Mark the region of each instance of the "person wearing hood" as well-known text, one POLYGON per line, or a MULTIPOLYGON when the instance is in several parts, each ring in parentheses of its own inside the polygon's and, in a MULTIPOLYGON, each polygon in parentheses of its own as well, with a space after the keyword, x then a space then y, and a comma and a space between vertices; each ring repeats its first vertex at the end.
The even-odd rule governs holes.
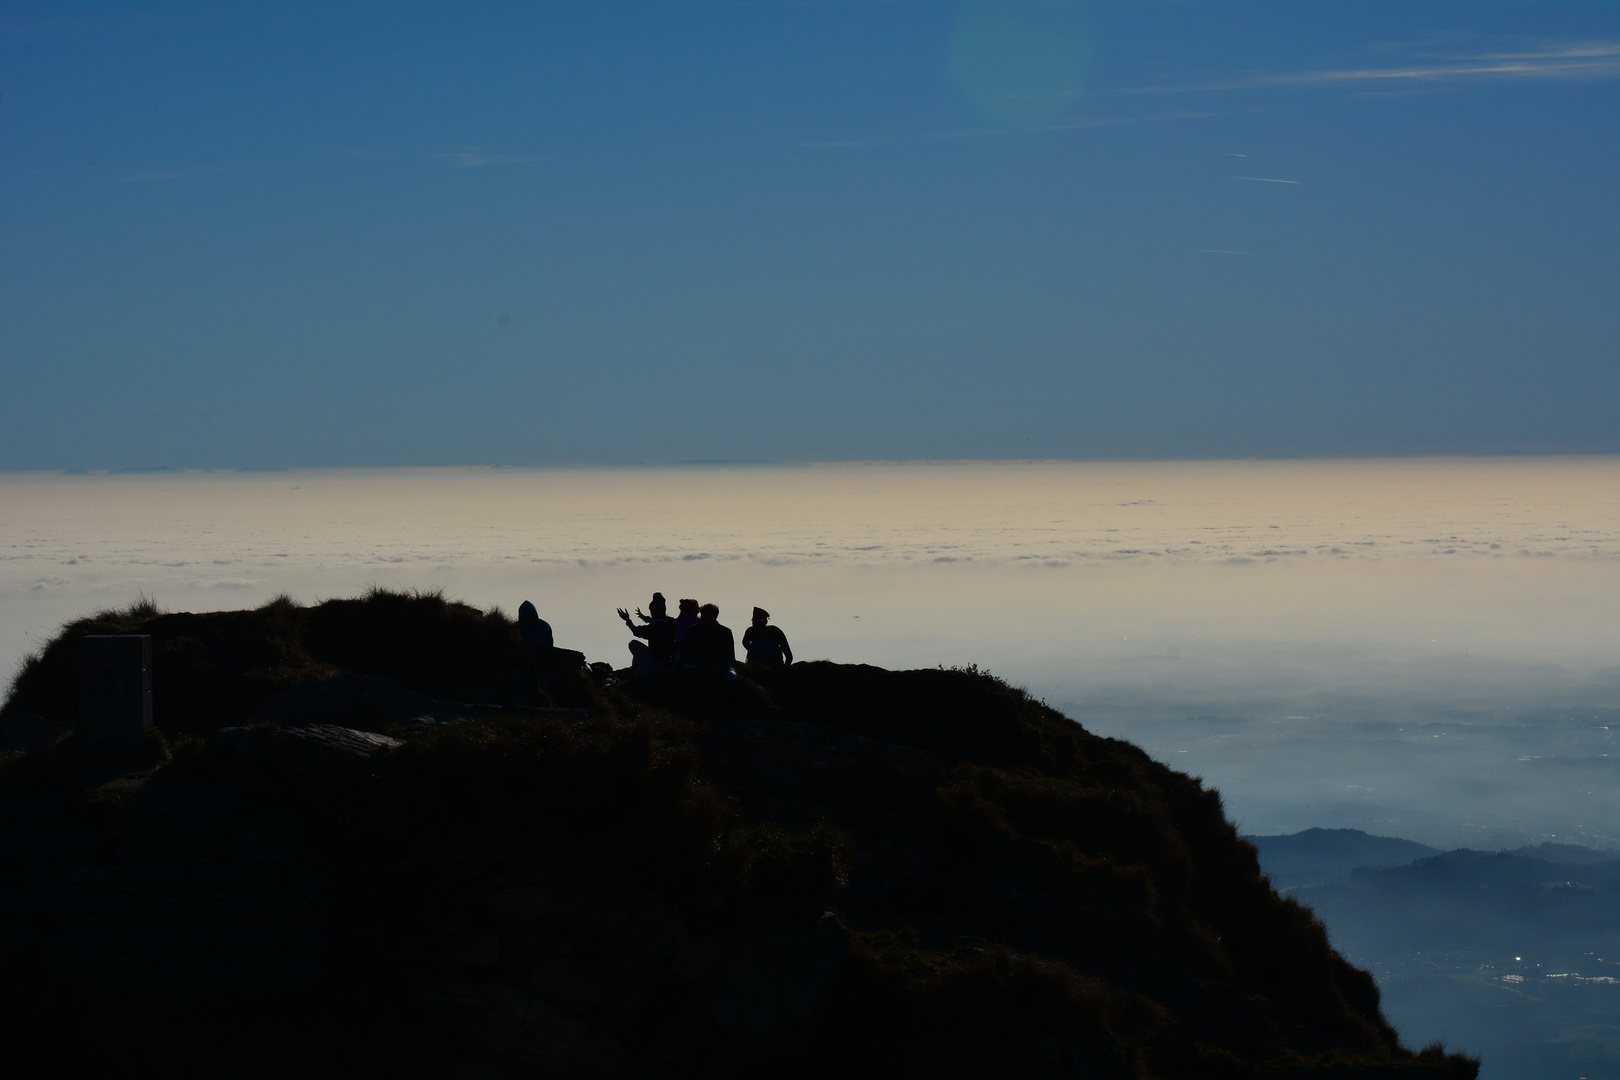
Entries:
POLYGON ((747 663, 774 666, 790 666, 794 657, 785 634, 780 627, 768 625, 769 613, 758 606, 753 608, 751 625, 745 630, 742 641, 747 663))
POLYGON ((517 618, 521 639, 526 644, 554 647, 553 631, 549 623, 539 617, 536 607, 532 602, 526 600, 519 606, 517 618))

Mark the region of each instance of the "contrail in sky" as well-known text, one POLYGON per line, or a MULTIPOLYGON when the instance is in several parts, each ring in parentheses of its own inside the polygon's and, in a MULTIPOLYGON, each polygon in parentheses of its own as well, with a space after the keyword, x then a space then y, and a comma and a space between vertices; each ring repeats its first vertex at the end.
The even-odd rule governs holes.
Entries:
POLYGON ((1234 176, 1235 179, 1284 184, 1301 184, 1302 182, 1293 180, 1270 178, 1243 176, 1234 176))

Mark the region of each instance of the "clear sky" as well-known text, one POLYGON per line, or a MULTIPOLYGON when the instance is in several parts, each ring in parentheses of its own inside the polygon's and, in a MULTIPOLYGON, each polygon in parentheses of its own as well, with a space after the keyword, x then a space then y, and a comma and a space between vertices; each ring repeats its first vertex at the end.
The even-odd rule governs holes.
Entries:
POLYGON ((0 2, 0 469, 958 458, 1156 458, 1620 450, 1620 4, 1558 2, 687 2, 528 4, 29 4, 0 2))

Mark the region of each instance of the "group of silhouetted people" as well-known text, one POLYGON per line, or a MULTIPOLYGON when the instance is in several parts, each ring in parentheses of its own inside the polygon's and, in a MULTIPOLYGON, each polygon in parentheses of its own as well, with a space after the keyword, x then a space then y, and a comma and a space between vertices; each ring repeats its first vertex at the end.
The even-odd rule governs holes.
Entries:
MULTIPOLYGON (((677 617, 669 617, 663 593, 655 593, 645 614, 637 607, 634 620, 623 607, 616 612, 636 638, 627 645, 632 656, 631 671, 635 678, 648 678, 668 669, 681 670, 700 675, 730 676, 737 660, 735 640, 731 630, 719 622, 719 607, 711 603, 700 605, 693 599, 681 599, 677 617)), ((755 606, 751 624, 742 640, 747 663, 784 666, 792 662, 792 650, 782 629, 768 624, 769 613, 755 606)))
MULTIPOLYGON (((616 612, 635 637, 628 646, 632 658, 630 672, 636 678, 648 678, 670 669, 702 676, 735 679, 736 644, 732 631, 719 622, 719 606, 690 599, 679 600, 679 613, 671 618, 663 593, 654 593, 646 613, 637 607, 634 618, 622 607, 616 612)), ((746 664, 784 666, 793 663, 793 652, 783 629, 769 623, 770 613, 756 606, 742 640, 746 664)), ((559 658, 584 664, 583 654, 555 648, 551 625, 541 618, 533 603, 526 600, 519 606, 517 619, 520 638, 538 664, 559 658)), ((595 664, 605 678, 613 673, 607 664, 595 664)))

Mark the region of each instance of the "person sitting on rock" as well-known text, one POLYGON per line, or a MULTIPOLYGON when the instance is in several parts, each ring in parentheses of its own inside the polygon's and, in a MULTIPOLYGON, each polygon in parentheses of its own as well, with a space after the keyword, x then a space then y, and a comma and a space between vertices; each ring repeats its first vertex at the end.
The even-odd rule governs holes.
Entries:
POLYGON ((747 663, 774 666, 784 666, 791 665, 793 658, 792 650, 781 627, 768 625, 769 613, 757 606, 753 608, 751 625, 744 633, 742 641, 747 663))
POLYGON ((686 635, 699 620, 699 603, 694 599, 680 599, 679 604, 679 614, 675 620, 675 639, 677 646, 683 645, 686 635))
POLYGON ((547 703, 575 702, 579 700, 581 676, 592 677, 585 653, 555 646, 552 626, 540 618, 534 604, 525 600, 518 609, 518 623, 524 664, 534 680, 529 689, 547 703))
POLYGON ((637 626, 624 608, 617 609, 617 613, 636 638, 645 640, 634 640, 628 644, 632 659, 632 673, 637 678, 646 678, 655 675, 674 659, 676 647, 676 621, 667 616, 666 602, 662 593, 655 593, 649 605, 650 614, 643 614, 638 607, 636 615, 645 625, 637 626))
POLYGON ((536 607, 532 602, 525 600, 518 609, 518 623, 521 639, 526 644, 553 647, 554 641, 552 629, 549 623, 539 617, 536 607))
POLYGON ((683 668, 701 675, 733 675, 731 668, 736 663, 734 638, 731 630, 718 622, 719 608, 711 603, 702 605, 699 611, 699 620, 689 630, 680 646, 679 656, 683 668))

